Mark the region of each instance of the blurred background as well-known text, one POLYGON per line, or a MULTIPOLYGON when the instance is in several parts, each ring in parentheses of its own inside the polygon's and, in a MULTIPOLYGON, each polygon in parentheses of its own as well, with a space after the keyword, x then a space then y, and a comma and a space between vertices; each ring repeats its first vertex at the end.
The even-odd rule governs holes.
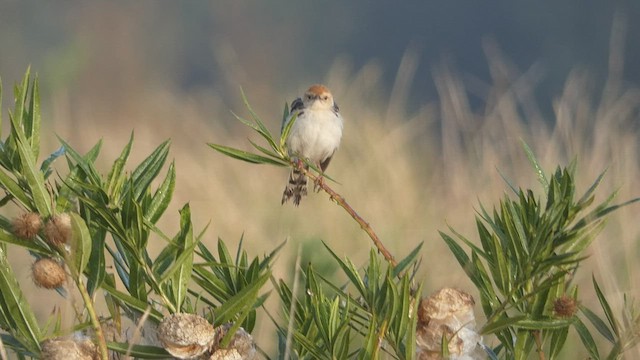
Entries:
MULTIPOLYGON (((219 155, 205 145, 208 141, 248 149, 247 137, 257 138, 235 120, 230 111, 248 117, 240 92, 241 87, 255 110, 275 133, 279 130, 283 106, 314 83, 324 83, 332 90, 346 120, 343 143, 328 172, 339 183, 334 186, 373 227, 396 257, 402 257, 423 241, 421 277, 427 293, 448 285, 476 293, 437 233, 451 226, 475 241, 474 217, 480 201, 489 208, 510 191, 502 175, 515 185, 542 191, 521 147, 521 139, 529 143, 548 173, 577 158, 579 192, 583 192, 605 168, 608 173, 595 201, 601 201, 617 189, 620 202, 640 195, 640 30, 638 1, 551 0, 529 1, 405 1, 401 2, 335 1, 308 2, 270 1, 31 1, 3 0, 0 4, 0 73, 4 87, 3 109, 11 103, 11 88, 29 65, 40 77, 45 153, 60 147, 56 134, 84 152, 101 139, 105 140, 100 163, 107 169, 134 131, 133 161, 140 161, 165 139, 171 138, 178 179, 174 204, 160 228, 172 234, 178 223, 177 209, 191 202, 196 229, 211 223, 206 242, 213 246, 219 236, 232 246, 242 237, 251 255, 266 253, 284 240, 288 241, 277 263, 275 276, 289 278, 300 247, 304 264, 311 261, 330 276, 337 272, 320 240, 362 265, 368 257, 369 239, 347 215, 323 194, 310 194, 299 208, 279 205, 288 170, 244 164, 219 155)), ((637 263, 640 254, 637 204, 615 212, 595 244, 576 281, 584 284, 585 304, 593 297, 589 283, 592 270, 617 304, 623 291, 638 296, 637 263)), ((264 333, 271 329, 268 319, 260 324, 264 333)))

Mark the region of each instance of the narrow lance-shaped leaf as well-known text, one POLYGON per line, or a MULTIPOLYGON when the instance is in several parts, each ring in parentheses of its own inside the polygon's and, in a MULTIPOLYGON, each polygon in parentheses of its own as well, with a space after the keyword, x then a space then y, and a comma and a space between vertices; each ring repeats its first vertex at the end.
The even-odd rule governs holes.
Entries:
POLYGON ((26 136, 31 146, 31 150, 34 157, 36 160, 38 158, 40 149, 40 124, 41 120, 40 109, 39 84, 37 74, 32 83, 28 117, 24 121, 25 130, 26 136))
POLYGON ((597 346, 593 338, 588 330, 584 324, 580 319, 575 319, 573 326, 576 331, 580 337, 583 344, 590 355, 594 359, 600 359, 600 357, 597 346))
POLYGON ((595 291, 601 306, 610 325, 610 329, 614 332, 616 336, 620 337, 619 329, 618 325, 614 316, 611 308, 594 276, 592 276, 592 280, 595 291))
POLYGON ((71 241, 71 256, 73 268, 75 273, 78 277, 82 274, 88 263, 91 253, 92 240, 87 226, 84 220, 76 213, 70 213, 72 234, 71 241))
MULTIPOLYGON (((168 155, 170 145, 170 141, 168 139, 155 149, 133 172, 131 176, 131 182, 125 186, 131 186, 134 194, 134 199, 139 200, 141 196, 148 188, 151 183, 159 173, 168 155)), ((128 189, 124 189, 122 193, 126 193, 128 189)))
POLYGON ((543 185, 545 192, 547 192, 549 188, 549 182, 544 173, 533 152, 529 146, 523 141, 521 141, 525 152, 531 164, 534 168, 538 177, 539 182, 543 185))
POLYGON ((65 149, 64 147, 60 147, 60 148, 49 155, 49 157, 43 161, 40 167, 40 171, 44 174, 44 178, 47 179, 51 173, 52 172, 51 165, 57 159, 65 154, 65 149))
POLYGON ((30 208, 31 201, 27 195, 17 182, 13 179, 6 173, 5 173, 4 169, 0 168, 0 184, 8 194, 16 199, 26 208, 30 208))
POLYGON ((118 196, 122 186, 124 182, 124 168, 129 157, 134 138, 134 135, 132 131, 129 141, 122 151, 119 157, 115 161, 111 169, 107 178, 106 185, 107 187, 106 191, 109 197, 113 198, 118 196))
POLYGON ((155 224, 166 210, 171 201, 175 186, 176 175, 174 161, 169 166, 167 173, 163 182, 157 189, 152 197, 151 202, 145 210, 145 218, 153 224, 155 224))
POLYGON ((30 147, 22 129, 19 128, 20 124, 10 115, 13 125, 16 129, 16 133, 18 137, 16 144, 22 166, 21 173, 25 176, 36 208, 43 218, 51 215, 51 201, 50 196, 46 188, 43 174, 36 165, 36 160, 35 155, 30 147))
POLYGON ((230 157, 247 162, 255 164, 271 164, 281 166, 289 166, 288 162, 276 160, 272 158, 256 154, 226 146, 217 144, 209 143, 208 146, 221 153, 230 157))
POLYGON ((5 318, 11 321, 15 336, 21 340, 26 348, 35 353, 39 352, 41 336, 38 324, 35 315, 25 297, 8 261, 4 247, 0 247, 0 291, 3 301, 0 302, 0 306, 5 318))
POLYGON ((180 309, 186 296, 188 287, 191 279, 191 274, 193 263, 193 256, 196 243, 194 238, 189 205, 187 203, 180 212, 181 222, 181 229, 179 234, 176 239, 176 244, 179 248, 175 262, 173 267, 169 268, 167 275, 173 272, 172 279, 172 284, 176 309, 180 309))
POLYGON ((92 241, 91 252, 88 265, 85 269, 87 277, 87 289, 90 295, 93 295, 96 290, 100 287, 106 276, 105 244, 106 236, 106 229, 99 227, 95 227, 90 229, 92 241))

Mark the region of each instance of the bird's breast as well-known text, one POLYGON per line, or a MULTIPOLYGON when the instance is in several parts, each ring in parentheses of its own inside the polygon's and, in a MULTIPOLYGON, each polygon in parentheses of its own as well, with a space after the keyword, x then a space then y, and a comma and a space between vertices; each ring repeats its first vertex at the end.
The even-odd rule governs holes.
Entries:
POLYGON ((319 162, 323 161, 334 153, 338 147, 340 143, 342 135, 343 123, 341 116, 331 111, 315 111, 307 109, 302 115, 297 118, 291 129, 287 143, 291 155, 295 155, 303 157, 315 162, 319 162))

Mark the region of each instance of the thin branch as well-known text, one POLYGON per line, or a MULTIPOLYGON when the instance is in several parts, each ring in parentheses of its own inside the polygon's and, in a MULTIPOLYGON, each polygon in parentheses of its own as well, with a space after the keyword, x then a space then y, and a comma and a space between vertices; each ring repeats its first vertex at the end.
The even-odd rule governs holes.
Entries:
POLYGON ((105 337, 102 328, 100 321, 95 311, 94 304, 81 278, 76 278, 78 279, 74 279, 85 304, 93 326, 93 330, 95 331, 95 339, 97 342, 99 352, 99 356, 101 360, 109 360, 108 350, 105 337))
POLYGON ((397 262, 393 256, 384 245, 368 222, 357 213, 346 201, 343 197, 332 189, 323 181, 317 181, 320 177, 304 167, 300 166, 300 170, 309 178, 313 180, 316 185, 329 195, 331 199, 335 201, 340 206, 351 216, 370 237, 378 251, 393 267, 397 266, 397 262))
POLYGON ((531 331, 534 338, 534 340, 536 344, 537 349, 538 357, 539 360, 545 360, 545 355, 541 338, 541 334, 539 330, 531 331))

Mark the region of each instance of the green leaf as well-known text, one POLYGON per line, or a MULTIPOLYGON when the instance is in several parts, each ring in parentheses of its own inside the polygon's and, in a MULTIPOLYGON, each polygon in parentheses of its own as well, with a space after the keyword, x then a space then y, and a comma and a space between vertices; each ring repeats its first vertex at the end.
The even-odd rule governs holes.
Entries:
POLYGON ((480 331, 481 334, 493 334, 498 332, 504 329, 512 327, 518 322, 526 319, 526 315, 522 315, 518 316, 510 317, 505 317, 499 318, 495 320, 484 325, 484 326, 480 331))
POLYGON ((536 320, 526 317, 527 318, 520 319, 512 326, 528 330, 539 330, 541 331, 553 329, 562 329, 567 327, 571 325, 572 319, 557 319, 551 318, 543 320, 536 320))
POLYGON ((72 233, 71 242, 71 257, 75 274, 78 276, 84 272, 90 257, 91 253, 92 239, 88 228, 84 220, 76 213, 70 213, 72 233))
POLYGON ((550 185, 545 175, 532 150, 524 140, 521 140, 522 145, 525 152, 528 158, 538 177, 539 182, 543 185, 545 192, 549 192, 548 191, 550 185))
POLYGON ((150 307, 151 309, 149 314, 151 318, 158 322, 162 320, 163 316, 160 312, 144 301, 132 296, 119 291, 111 285, 106 283, 102 283, 102 288, 106 291, 112 296, 114 300, 118 300, 121 305, 125 306, 131 310, 135 310, 141 314, 146 312, 150 307))
POLYGON ((612 343, 612 344, 616 342, 615 336, 609 328, 602 319, 589 309, 583 306, 580 306, 580 309, 582 312, 601 335, 605 337, 608 341, 612 343))
POLYGON ((549 358, 554 360, 558 356, 564 347, 567 338, 568 332, 568 328, 564 328, 550 332, 551 336, 549 350, 549 358))
MULTIPOLYGON (((22 131, 18 131, 18 136, 17 147, 22 166, 21 173, 25 176, 36 208, 42 217, 46 218, 51 215, 51 202, 50 195, 46 188, 43 174, 36 165, 36 160, 35 155, 27 144, 27 142, 22 131)), ((14 126, 19 126, 19 124, 14 124, 14 126)))
POLYGON ((619 329, 618 325, 612 310, 608 303, 595 278, 595 276, 592 276, 592 280, 598 299, 608 321, 611 329, 615 334, 617 338, 620 336, 619 329))
MULTIPOLYGON (((31 146, 31 152, 36 160, 38 158, 40 149, 40 125, 41 121, 40 108, 39 85, 37 74, 32 82, 28 115, 24 120, 25 134, 31 146)), ((27 91, 24 88, 23 91, 27 91)))
POLYGON ((280 148, 283 149, 285 148, 286 141, 289 137, 290 131, 296 121, 297 121, 298 113, 295 113, 288 122, 284 121, 287 119, 283 119, 283 126, 281 131, 280 144, 280 148))
POLYGON ((583 344, 590 355, 594 359, 600 359, 600 357, 597 346, 593 338, 588 330, 582 321, 577 317, 573 323, 573 326, 576 331, 580 337, 583 344))
POLYGON ((123 186, 125 177, 124 172, 124 168, 129 157, 134 138, 134 135, 132 131, 129 141, 122 151, 119 157, 115 161, 107 178, 106 185, 106 192, 110 198, 115 198, 119 197, 121 188, 123 186))
POLYGON ((145 209, 145 216, 151 223, 155 224, 166 210, 171 201, 175 186, 176 175, 174 161, 169 166, 166 177, 161 185, 157 189, 152 197, 151 202, 145 209))
POLYGON ((364 297, 368 293, 366 286, 364 282, 358 273, 357 269, 355 266, 348 258, 344 261, 339 258, 327 244, 323 241, 324 245, 333 257, 338 263, 351 282, 357 289, 359 294, 364 297))
POLYGON ((236 315, 247 309, 252 309, 258 295, 258 292, 270 277, 270 273, 266 273, 261 276, 230 298, 225 303, 213 310, 216 320, 216 324, 220 324, 235 320, 236 315))
POLYGON ((84 173, 87 178, 89 183, 95 185, 102 185, 102 180, 100 175, 95 168, 93 164, 100 152, 102 144, 102 140, 98 141, 83 157, 68 144, 62 138, 58 137, 58 139, 63 145, 66 155, 70 161, 69 167, 72 168, 71 161, 77 165, 84 173))
POLYGON ((253 120, 257 126, 257 129, 255 126, 254 128, 269 144, 276 152, 278 148, 275 143, 274 138, 267 128, 262 122, 259 117, 253 110, 242 88, 241 89, 241 93, 245 107, 248 109, 253 120))
POLYGON ((51 164, 57 159, 65 154, 65 149, 64 147, 60 147, 59 149, 50 154, 48 158, 43 161, 40 167, 40 171, 44 174, 45 179, 48 178, 52 171, 51 168, 51 164))
POLYGON ((424 243, 420 242, 405 258, 398 262, 398 263, 394 268, 392 274, 393 277, 396 277, 402 273, 409 266, 414 263, 424 243))
POLYGON ((105 243, 107 230, 102 227, 96 227, 89 230, 92 232, 92 240, 91 253, 88 265, 85 269, 87 277, 87 291, 92 297, 94 293, 100 287, 106 276, 105 243))
POLYGON ((0 245, 0 294, 2 294, 0 304, 0 309, 4 318, 11 323, 10 329, 12 333, 26 348, 35 353, 39 353, 41 336, 40 330, 35 316, 26 298, 22 292, 20 285, 17 280, 7 259, 6 248, 0 245))
POLYGON ((289 166, 289 164, 283 160, 275 159, 263 156, 234 148, 216 144, 210 143, 209 142, 208 146, 221 153, 230 157, 247 162, 255 164, 269 164, 281 166, 289 166))
POLYGON ((148 187, 158 174, 167 158, 170 145, 170 141, 166 140, 153 151, 133 172, 131 176, 131 182, 126 185, 123 193, 127 192, 129 187, 132 187, 134 199, 139 200, 144 192, 147 191, 148 187))
POLYGON ((186 296, 191 277, 194 250, 197 243, 194 238, 189 205, 187 203, 180 212, 181 223, 180 228, 182 229, 174 241, 179 248, 177 252, 177 257, 172 267, 170 267, 164 275, 167 276, 172 276, 172 286, 174 295, 175 307, 180 309, 186 296))
POLYGON ((14 180, 0 167, 0 184, 5 190, 8 193, 19 201, 25 208, 30 209, 32 208, 31 201, 26 193, 22 189, 18 183, 14 180))
POLYGON ((46 246, 42 244, 42 242, 31 240, 26 240, 20 239, 10 233, 5 231, 4 229, 0 229, 0 242, 8 244, 16 245, 24 248, 30 251, 43 255, 51 255, 51 249, 46 246))
POLYGON ((121 354, 125 354, 131 357, 145 359, 167 359, 171 355, 162 348, 153 346, 145 345, 136 345, 128 343, 106 342, 109 349, 121 354))

